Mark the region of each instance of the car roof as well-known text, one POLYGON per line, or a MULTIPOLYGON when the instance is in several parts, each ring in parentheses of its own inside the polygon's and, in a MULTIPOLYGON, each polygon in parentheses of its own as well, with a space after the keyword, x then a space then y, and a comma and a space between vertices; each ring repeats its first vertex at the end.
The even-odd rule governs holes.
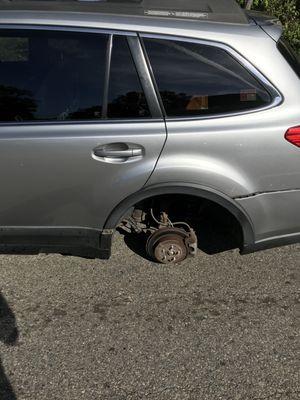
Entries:
POLYGON ((0 11, 31 11, 72 13, 95 14, 107 14, 119 16, 143 16, 153 19, 162 18, 179 20, 208 21, 229 24, 236 24, 249 25, 249 20, 243 9, 239 6, 235 0, 150 0, 52 0, 0 0, 0 11))

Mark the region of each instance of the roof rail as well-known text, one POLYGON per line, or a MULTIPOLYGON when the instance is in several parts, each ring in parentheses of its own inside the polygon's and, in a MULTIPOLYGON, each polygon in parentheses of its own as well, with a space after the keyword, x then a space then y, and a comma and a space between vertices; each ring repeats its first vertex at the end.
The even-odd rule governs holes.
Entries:
POLYGON ((124 15, 133 15, 131 16, 142 15, 152 17, 172 18, 198 20, 242 24, 249 24, 249 20, 244 10, 237 4, 236 0, 0 0, 0 9, 5 10, 30 10, 63 11, 74 11, 98 13, 104 13, 124 15))

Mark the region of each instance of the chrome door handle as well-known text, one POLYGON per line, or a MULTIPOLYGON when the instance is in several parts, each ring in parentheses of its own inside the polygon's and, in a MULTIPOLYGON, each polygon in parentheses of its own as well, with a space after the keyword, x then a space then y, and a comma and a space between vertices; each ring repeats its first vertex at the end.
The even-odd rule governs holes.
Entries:
POLYGON ((109 144, 103 145, 96 147, 93 151, 93 155, 101 160, 106 161, 117 161, 122 162, 132 159, 136 160, 143 157, 144 153, 144 148, 136 144, 126 143, 111 143, 109 144))
POLYGON ((138 149, 118 150, 112 150, 100 149, 96 149, 95 148, 94 153, 97 157, 110 158, 126 158, 140 156, 143 154, 142 149, 138 149))

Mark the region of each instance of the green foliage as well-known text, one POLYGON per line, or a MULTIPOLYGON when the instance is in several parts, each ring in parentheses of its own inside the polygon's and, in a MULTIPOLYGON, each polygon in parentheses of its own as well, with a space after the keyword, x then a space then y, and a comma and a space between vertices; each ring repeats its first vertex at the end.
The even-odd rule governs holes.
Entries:
MULTIPOLYGON (((285 35, 293 47, 300 53, 300 0, 254 0, 252 9, 266 12, 279 18, 283 24, 285 29, 285 35)), ((243 7, 247 0, 237 0, 243 7)))

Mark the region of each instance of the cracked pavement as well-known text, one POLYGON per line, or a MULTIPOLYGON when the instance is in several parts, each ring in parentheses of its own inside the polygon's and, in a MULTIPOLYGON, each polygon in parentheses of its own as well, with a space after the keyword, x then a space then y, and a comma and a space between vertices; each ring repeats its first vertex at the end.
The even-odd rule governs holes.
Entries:
POLYGON ((264 399, 297 400, 300 395, 300 305, 299 300, 300 266, 300 244, 241 257, 236 250, 212 256, 202 253, 180 265, 168 267, 153 264, 135 254, 126 247, 121 236, 117 233, 114 243, 113 255, 110 261, 89 260, 55 255, 21 256, 0 256, 1 291, 0 302, 0 400, 49 400, 68 399, 135 400, 139 399, 160 400, 218 400, 259 400, 264 399))

